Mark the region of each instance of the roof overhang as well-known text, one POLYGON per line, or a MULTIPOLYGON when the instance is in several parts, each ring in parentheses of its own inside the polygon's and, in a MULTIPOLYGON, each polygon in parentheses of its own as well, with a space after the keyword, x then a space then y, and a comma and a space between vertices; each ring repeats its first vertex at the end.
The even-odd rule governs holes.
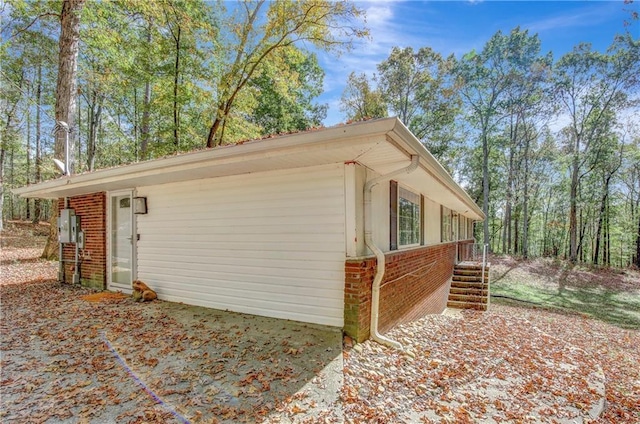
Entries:
POLYGON ((194 152, 71 176, 64 176, 54 180, 14 189, 14 193, 23 197, 51 199, 76 196, 90 193, 134 188, 175 182, 284 169, 298 168, 333 163, 357 162, 379 174, 384 174, 408 165, 413 154, 420 157, 420 171, 397 178, 402 182, 419 189, 433 199, 474 220, 484 220, 484 213, 411 132, 396 118, 386 118, 263 139, 194 152))

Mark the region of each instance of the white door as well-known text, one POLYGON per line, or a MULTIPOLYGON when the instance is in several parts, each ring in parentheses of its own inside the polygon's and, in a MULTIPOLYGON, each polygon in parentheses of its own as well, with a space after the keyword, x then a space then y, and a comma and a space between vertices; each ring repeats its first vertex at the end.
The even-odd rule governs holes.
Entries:
POLYGON ((121 290, 130 291, 134 273, 134 241, 133 237, 134 231, 132 207, 132 194, 129 190, 128 192, 110 193, 109 222, 110 233, 109 239, 108 289, 112 290, 121 290))

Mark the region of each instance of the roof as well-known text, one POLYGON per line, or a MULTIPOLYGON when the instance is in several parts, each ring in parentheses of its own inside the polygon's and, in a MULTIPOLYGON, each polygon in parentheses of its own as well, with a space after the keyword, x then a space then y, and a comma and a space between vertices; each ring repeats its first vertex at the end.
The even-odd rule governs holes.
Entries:
POLYGON ((15 189, 14 193, 23 197, 51 199, 76 196, 90 193, 134 188, 167 183, 283 169, 297 168, 334 163, 356 162, 379 174, 385 174, 408 165, 413 154, 420 157, 418 172, 397 177, 399 181, 419 190, 437 202, 474 220, 483 220, 485 216, 480 208, 398 118, 386 118, 257 140, 132 164, 78 175, 64 176, 57 179, 15 189))

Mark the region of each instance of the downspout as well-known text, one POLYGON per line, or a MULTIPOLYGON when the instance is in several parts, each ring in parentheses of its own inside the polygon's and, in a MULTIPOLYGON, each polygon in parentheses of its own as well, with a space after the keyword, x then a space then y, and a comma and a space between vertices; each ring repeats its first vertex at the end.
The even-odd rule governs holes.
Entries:
POLYGON ((371 210, 372 206, 371 195, 372 188, 381 181, 389 179, 394 176, 405 173, 408 174, 414 171, 419 165, 419 155, 411 155, 411 164, 408 166, 375 178, 367 182, 364 187, 364 210, 365 244, 376 256, 377 263, 376 272, 372 286, 371 314, 370 325, 370 338, 377 342, 400 350, 404 350, 403 346, 398 342, 385 337, 379 333, 378 328, 379 314, 380 288, 385 272, 385 257, 383 252, 374 244, 372 235, 371 210))

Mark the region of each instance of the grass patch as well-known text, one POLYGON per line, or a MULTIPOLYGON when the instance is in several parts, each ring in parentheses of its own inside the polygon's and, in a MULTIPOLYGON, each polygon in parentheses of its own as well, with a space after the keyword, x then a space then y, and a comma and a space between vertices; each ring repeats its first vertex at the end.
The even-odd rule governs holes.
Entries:
POLYGON ((517 261, 511 258, 492 258, 491 280, 492 302, 507 303, 511 300, 521 301, 547 308, 555 308, 587 315, 594 318, 623 328, 640 329, 640 274, 636 271, 592 270, 543 259, 528 261, 517 261))

